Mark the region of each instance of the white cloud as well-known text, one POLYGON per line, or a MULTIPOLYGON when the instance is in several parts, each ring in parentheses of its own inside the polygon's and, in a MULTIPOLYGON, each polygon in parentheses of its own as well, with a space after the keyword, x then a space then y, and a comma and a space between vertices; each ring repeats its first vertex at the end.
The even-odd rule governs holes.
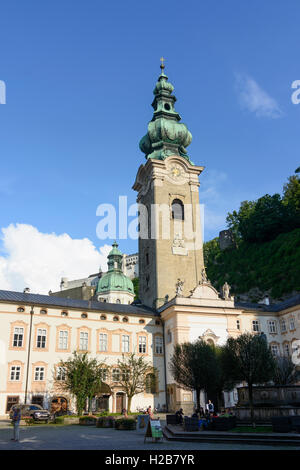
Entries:
POLYGON ((0 289, 23 291, 24 287, 29 287, 32 293, 38 293, 47 294, 49 290, 58 291, 61 277, 67 277, 71 280, 86 277, 90 274, 98 272, 100 266, 103 271, 107 271, 107 255, 111 249, 111 245, 105 245, 97 249, 89 239, 73 239, 67 234, 56 235, 55 233, 48 234, 39 232, 37 228, 26 224, 12 224, 5 228, 2 228, 0 266, 0 289))
POLYGON ((279 107, 275 99, 271 97, 268 93, 261 88, 254 79, 246 75, 236 74, 236 90, 238 94, 241 106, 249 111, 254 113, 258 117, 278 118, 282 116, 282 112, 279 107))

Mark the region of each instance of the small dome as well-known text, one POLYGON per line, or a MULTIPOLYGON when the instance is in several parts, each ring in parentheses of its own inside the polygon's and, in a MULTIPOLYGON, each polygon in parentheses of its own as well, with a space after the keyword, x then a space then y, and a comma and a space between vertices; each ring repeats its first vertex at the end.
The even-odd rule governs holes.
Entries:
POLYGON ((128 292, 134 295, 134 289, 132 281, 123 273, 122 268, 122 258, 123 256, 121 252, 118 248, 118 245, 115 241, 112 246, 113 247, 108 256, 108 272, 101 277, 98 282, 97 289, 98 294, 103 293, 101 294, 107 293, 111 291, 117 291, 128 292))
POLYGON ((132 281, 126 276, 121 272, 117 272, 113 271, 107 273, 99 280, 97 289, 97 293, 102 293, 110 291, 127 291, 134 295, 134 289, 132 281))

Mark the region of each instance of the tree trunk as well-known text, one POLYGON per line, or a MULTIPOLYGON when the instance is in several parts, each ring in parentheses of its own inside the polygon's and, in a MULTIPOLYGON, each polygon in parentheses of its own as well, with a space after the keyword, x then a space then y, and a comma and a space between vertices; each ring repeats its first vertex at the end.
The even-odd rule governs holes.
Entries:
POLYGON ((253 426, 254 428, 255 426, 254 412, 253 401, 253 387, 252 383, 248 383, 249 400, 250 410, 251 418, 251 422, 253 426))
POLYGON ((132 397, 129 397, 128 395, 128 402, 127 411, 128 413, 131 412, 131 407, 132 397))
POLYGON ((200 410, 200 395, 201 391, 200 389, 196 389, 196 399, 197 409, 200 410))

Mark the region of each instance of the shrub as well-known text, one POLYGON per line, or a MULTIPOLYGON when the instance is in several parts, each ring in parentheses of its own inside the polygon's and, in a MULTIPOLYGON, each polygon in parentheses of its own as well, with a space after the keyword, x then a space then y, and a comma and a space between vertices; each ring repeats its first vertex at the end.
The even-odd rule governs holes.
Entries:
POLYGON ((135 430, 136 428, 136 420, 131 418, 120 418, 115 421, 115 429, 124 430, 135 430))
POLYGON ((97 419, 96 426, 98 428, 110 428, 114 427, 115 423, 115 418, 112 416, 102 416, 104 417, 100 417, 97 419))
POLYGON ((109 412, 107 411, 102 411, 104 412, 99 412, 101 413, 97 414, 97 416, 102 417, 108 416, 109 414, 109 412))
POLYGON ((97 417, 95 416, 81 416, 79 419, 79 425, 93 426, 96 425, 97 421, 97 417))
POLYGON ((33 418, 29 417, 25 418, 24 419, 24 420, 27 426, 30 426, 35 424, 35 420, 33 418))
POLYGON ((55 417, 54 422, 56 424, 64 424, 64 417, 62 416, 57 416, 59 417, 55 417))

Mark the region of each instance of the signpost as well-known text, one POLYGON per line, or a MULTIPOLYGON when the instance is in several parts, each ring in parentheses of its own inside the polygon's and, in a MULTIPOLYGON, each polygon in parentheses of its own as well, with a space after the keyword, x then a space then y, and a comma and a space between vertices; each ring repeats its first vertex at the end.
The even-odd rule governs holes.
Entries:
POLYGON ((149 420, 146 432, 144 439, 144 443, 146 442, 146 438, 148 437, 152 437, 152 442, 157 442, 161 440, 162 442, 163 438, 163 435, 160 420, 158 419, 156 420, 149 420))

